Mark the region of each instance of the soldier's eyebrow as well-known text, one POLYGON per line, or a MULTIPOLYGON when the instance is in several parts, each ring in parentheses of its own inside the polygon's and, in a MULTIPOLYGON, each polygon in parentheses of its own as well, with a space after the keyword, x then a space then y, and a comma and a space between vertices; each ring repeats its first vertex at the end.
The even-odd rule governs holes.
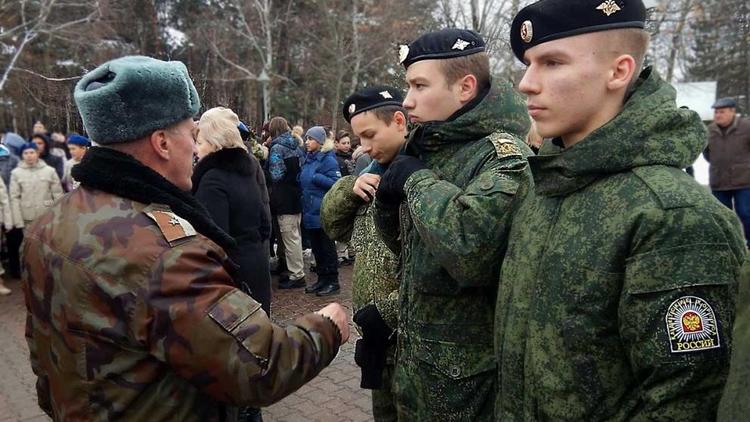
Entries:
POLYGON ((427 79, 421 76, 417 76, 412 78, 407 79, 408 84, 412 85, 418 83, 427 83, 428 81, 427 79))
MULTIPOLYGON (((552 49, 542 53, 535 57, 533 57, 534 61, 541 62, 549 60, 570 60, 570 55, 564 51, 559 49, 552 49)), ((527 61, 529 61, 529 58, 527 54, 527 61)))

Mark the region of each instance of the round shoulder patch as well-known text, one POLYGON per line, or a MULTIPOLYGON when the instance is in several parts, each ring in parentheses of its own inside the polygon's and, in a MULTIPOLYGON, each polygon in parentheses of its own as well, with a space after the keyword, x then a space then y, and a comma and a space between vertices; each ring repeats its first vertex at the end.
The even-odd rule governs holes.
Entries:
POLYGON ((665 321, 670 344, 670 352, 675 353, 693 352, 721 347, 717 322, 714 311, 707 301, 695 296, 684 296, 672 302, 667 311, 665 321))

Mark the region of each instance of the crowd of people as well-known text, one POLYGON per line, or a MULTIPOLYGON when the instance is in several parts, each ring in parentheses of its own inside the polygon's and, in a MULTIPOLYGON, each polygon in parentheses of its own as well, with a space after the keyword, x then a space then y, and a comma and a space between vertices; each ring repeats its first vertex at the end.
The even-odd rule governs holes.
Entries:
MULTIPOLYGON (((56 131, 49 133, 42 121, 36 121, 28 138, 7 130, 0 139, 0 222, 4 229, 4 247, 8 273, 12 279, 20 277, 19 248, 23 240, 23 228, 41 215, 58 199, 65 193, 74 189, 79 185, 71 175, 71 169, 80 162, 90 145, 90 141, 85 137, 75 133, 66 136, 56 131)), ((0 278, 0 295, 7 295, 11 293, 0 278)), ((5 274, 5 269, 0 265, 0 275, 5 274)))
POLYGON ((642 0, 594 1, 541 0, 520 10, 511 24, 510 47, 527 69, 517 87, 492 78, 484 39, 475 31, 451 28, 424 34, 398 50, 409 90, 379 84, 354 91, 343 104, 342 115, 352 130, 334 133, 322 126, 292 127, 284 117, 274 117, 255 135, 230 108, 213 107, 199 115, 200 100, 184 64, 134 55, 115 59, 82 76, 73 93, 87 133, 96 144, 81 159, 74 147, 80 135, 69 135, 67 162, 41 132, 20 140, 18 167, 10 171, 6 218, 25 231, 23 288, 28 311, 27 336, 40 407, 55 420, 261 420, 260 408, 287 396, 327 367, 349 335, 349 315, 336 302, 281 327, 271 322, 271 270, 279 273, 279 286, 325 297, 340 293, 338 266, 353 263, 352 319, 359 333, 354 359, 362 371, 361 388, 371 389, 373 416, 376 421, 597 420, 742 420, 746 412, 750 351, 748 244, 743 231, 745 182, 724 183, 715 177, 745 176, 748 164, 738 159, 747 126, 736 114, 734 101, 719 100, 710 134, 696 112, 676 106, 674 88, 643 62, 648 43, 642 0), (712 193, 683 171, 702 153, 709 137, 711 165, 729 165, 729 172, 712 170, 712 193), (305 265, 307 244, 314 258, 313 268, 305 265), (38 196, 42 205, 23 208, 38 196))

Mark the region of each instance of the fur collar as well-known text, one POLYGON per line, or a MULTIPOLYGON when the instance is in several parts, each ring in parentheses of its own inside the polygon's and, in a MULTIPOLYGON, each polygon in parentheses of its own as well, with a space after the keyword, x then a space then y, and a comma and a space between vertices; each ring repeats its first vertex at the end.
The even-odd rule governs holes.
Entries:
POLYGON ((174 213, 188 221, 198 232, 212 240, 228 252, 236 248, 236 242, 215 224, 203 206, 188 193, 181 190, 152 169, 144 165, 128 154, 122 153, 110 148, 100 147, 91 147, 79 164, 71 169, 72 177, 81 183, 82 187, 98 190, 145 204, 157 203, 167 205, 174 213))
POLYGON ((257 170, 258 163, 251 158, 247 151, 241 148, 226 148, 209 154, 199 161, 194 168, 192 179, 193 184, 192 191, 194 195, 202 178, 210 169, 219 169, 245 176, 253 176, 257 170))

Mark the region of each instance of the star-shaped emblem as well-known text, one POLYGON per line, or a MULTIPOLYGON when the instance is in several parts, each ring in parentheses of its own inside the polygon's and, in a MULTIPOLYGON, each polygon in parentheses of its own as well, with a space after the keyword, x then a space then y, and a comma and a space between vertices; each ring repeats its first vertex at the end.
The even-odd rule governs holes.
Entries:
POLYGON ((404 44, 399 46, 399 63, 403 63, 405 61, 409 54, 409 46, 404 44))
POLYGON ((180 222, 176 217, 172 217, 169 221, 169 224, 173 226, 179 225, 180 223, 180 222))
POLYGON ((391 94, 386 90, 379 93, 384 99, 391 99, 393 98, 391 94))
POLYGON ((621 9, 618 5, 614 0, 606 0, 597 7, 596 9, 601 11, 608 16, 609 16, 621 10, 621 9))
POLYGON ((460 39, 457 39, 452 48, 454 50, 459 50, 463 51, 470 43, 464 40, 459 38, 460 39))

